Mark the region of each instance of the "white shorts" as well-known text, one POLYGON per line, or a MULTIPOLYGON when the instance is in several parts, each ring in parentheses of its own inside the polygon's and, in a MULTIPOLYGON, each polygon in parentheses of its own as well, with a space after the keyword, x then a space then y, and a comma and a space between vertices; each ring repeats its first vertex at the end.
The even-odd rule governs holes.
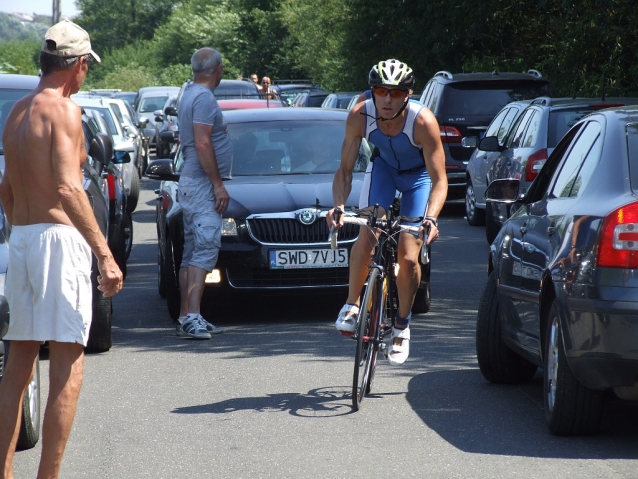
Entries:
POLYGON ((3 340, 52 341, 87 344, 92 317, 92 296, 91 273, 92 252, 83 237, 74 227, 58 224, 35 224, 20 226, 13 226, 9 242, 9 260, 5 290, 10 312, 9 329, 3 340))

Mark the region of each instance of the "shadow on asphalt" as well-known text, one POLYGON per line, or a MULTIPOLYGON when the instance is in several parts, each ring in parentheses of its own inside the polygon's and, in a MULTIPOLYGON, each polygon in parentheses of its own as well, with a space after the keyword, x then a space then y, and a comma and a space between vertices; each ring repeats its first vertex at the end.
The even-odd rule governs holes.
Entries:
POLYGON ((427 372, 416 376, 409 381, 407 400, 424 423, 452 445, 465 452, 494 455, 570 459, 636 459, 638 455, 638 407, 609 398, 605 412, 602 431, 599 435, 588 437, 558 437, 551 434, 546 425, 542 404, 542 379, 539 371, 530 384, 513 386, 497 385, 486 382, 477 369, 427 372))

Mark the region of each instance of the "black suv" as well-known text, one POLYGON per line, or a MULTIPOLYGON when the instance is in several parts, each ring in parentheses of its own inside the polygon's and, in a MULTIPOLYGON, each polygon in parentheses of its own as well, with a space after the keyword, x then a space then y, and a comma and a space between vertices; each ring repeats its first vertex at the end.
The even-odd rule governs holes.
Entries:
POLYGON ((441 136, 446 156, 446 169, 449 187, 448 192, 448 199, 459 199, 465 197, 466 177, 466 165, 474 149, 462 146, 463 137, 482 136, 494 116, 507 104, 513 101, 530 99, 551 94, 549 81, 536 70, 530 70, 526 73, 510 73, 506 72, 454 74, 446 71, 437 72, 427 83, 419 101, 431 110, 439 123, 441 136))

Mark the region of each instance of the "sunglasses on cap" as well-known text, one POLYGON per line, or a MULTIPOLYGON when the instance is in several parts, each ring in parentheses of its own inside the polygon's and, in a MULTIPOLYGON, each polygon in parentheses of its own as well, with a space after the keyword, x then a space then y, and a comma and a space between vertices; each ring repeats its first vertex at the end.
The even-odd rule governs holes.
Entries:
POLYGON ((390 89, 383 87, 375 87, 373 89, 374 93, 382 97, 386 97, 389 92, 392 99, 398 99, 403 97, 407 95, 409 91, 402 89, 390 89))

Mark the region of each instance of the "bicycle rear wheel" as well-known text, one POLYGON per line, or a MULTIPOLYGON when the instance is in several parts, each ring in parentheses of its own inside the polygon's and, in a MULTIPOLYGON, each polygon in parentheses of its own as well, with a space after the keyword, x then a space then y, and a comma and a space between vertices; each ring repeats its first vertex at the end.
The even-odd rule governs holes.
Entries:
POLYGON ((357 320, 356 339, 357 343, 353 376, 352 401, 354 410, 359 410, 361 402, 370 389, 373 365, 376 365, 378 350, 376 342, 378 335, 379 316, 382 312, 380 308, 383 291, 383 280, 378 269, 373 268, 370 273, 361 304, 357 320))

